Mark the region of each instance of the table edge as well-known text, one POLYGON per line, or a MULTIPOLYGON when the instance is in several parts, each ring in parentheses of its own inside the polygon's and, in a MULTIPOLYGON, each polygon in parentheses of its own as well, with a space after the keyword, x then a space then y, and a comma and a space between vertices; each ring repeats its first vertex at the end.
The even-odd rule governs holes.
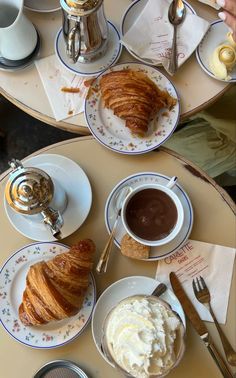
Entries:
POLYGON ((20 101, 15 99, 11 96, 7 94, 7 92, 0 87, 0 94, 14 105, 32 117, 39 120, 44 123, 48 125, 52 126, 65 131, 82 135, 89 135, 91 134, 89 130, 86 126, 74 125, 68 123, 64 121, 57 121, 53 118, 43 114, 31 108, 25 104, 20 101))
MULTIPOLYGON (((52 117, 50 117, 33 109, 10 95, 0 86, 0 94, 13 104, 26 113, 35 118, 47 124, 65 131, 70 132, 81 135, 86 136, 91 134, 90 130, 86 126, 80 125, 75 125, 68 123, 65 121, 57 121, 52 117)), ((184 113, 180 115, 180 121, 184 120, 208 107, 217 101, 233 84, 229 83, 219 93, 199 106, 192 110, 184 113)))
MULTIPOLYGON (((226 191, 220 186, 216 182, 213 178, 212 178, 204 171, 194 163, 184 157, 178 153, 168 148, 164 147, 161 147, 151 152, 155 152, 162 151, 174 157, 181 162, 184 166, 189 172, 191 174, 199 178, 212 186, 216 190, 217 190, 221 197, 228 206, 232 212, 236 215, 236 205, 232 199, 226 191)), ((38 150, 21 160, 24 161, 24 160, 42 153, 48 152, 53 148, 77 142, 80 142, 88 140, 93 141, 97 143, 94 138, 94 137, 89 135, 89 136, 78 137, 56 143, 43 148, 38 150)), ((0 176, 0 183, 4 180, 9 173, 10 173, 11 169, 4 171, 0 176)))

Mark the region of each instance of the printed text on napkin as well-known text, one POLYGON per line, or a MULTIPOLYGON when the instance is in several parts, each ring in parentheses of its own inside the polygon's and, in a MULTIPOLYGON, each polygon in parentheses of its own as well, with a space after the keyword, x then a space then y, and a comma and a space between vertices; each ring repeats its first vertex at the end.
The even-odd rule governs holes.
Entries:
POLYGON ((169 280, 169 273, 172 271, 176 273, 181 282, 186 293, 193 303, 199 314, 203 320, 212 321, 212 319, 207 309, 200 303, 196 300, 192 287, 192 279, 200 275, 204 278, 211 294, 211 304, 218 321, 223 324, 226 322, 227 311, 235 254, 235 249, 227 247, 192 240, 188 240, 186 244, 183 247, 173 254, 159 261, 157 267, 156 278, 160 281, 170 285, 169 280))
MULTIPOLYGON (((168 10, 171 0, 149 0, 144 8, 134 23, 121 39, 122 43, 129 48, 140 57, 151 59, 156 64, 162 64, 168 72, 168 67, 171 50, 173 34, 173 28, 168 19, 168 10)), ((209 26, 208 22, 194 14, 187 8, 186 16, 184 22, 178 26, 177 39, 178 65, 183 64, 196 48, 205 34, 209 26)))

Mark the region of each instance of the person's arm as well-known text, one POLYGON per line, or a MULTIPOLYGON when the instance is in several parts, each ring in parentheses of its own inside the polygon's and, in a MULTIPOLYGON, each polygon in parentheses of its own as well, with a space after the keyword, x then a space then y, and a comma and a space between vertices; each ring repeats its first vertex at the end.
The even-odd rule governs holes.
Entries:
POLYGON ((231 30, 234 41, 236 42, 236 0, 216 0, 218 5, 222 7, 223 9, 219 12, 218 16, 228 25, 231 30))

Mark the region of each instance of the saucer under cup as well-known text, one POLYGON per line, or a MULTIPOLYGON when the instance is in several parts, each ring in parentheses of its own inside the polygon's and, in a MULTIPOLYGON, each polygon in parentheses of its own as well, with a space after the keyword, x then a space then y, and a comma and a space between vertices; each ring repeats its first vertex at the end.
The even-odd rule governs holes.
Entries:
MULTIPOLYGON (((165 258, 175 252, 183 246, 187 239, 188 239, 192 229, 193 223, 193 210, 191 202, 187 194, 178 182, 172 189, 178 197, 182 204, 184 213, 184 220, 180 233, 171 241, 163 245, 155 247, 151 247, 150 255, 148 259, 142 259, 146 261, 153 261, 165 258)), ((125 186, 129 186, 134 189, 143 184, 151 183, 152 184, 156 184, 167 185, 170 180, 170 177, 154 172, 142 172, 127 177, 118 183, 113 189, 107 199, 105 207, 105 223, 108 231, 110 234, 116 218, 117 212, 115 205, 117 193, 125 186)), ((123 222, 119 220, 116 231, 114 242, 118 248, 120 248, 122 239, 126 232, 123 222)))

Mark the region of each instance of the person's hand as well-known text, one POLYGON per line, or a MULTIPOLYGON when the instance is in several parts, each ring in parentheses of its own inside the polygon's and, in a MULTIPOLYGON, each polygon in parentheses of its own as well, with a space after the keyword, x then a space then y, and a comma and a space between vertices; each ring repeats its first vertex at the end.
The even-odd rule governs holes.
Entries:
POLYGON ((236 0, 216 0, 218 5, 222 7, 223 8, 221 12, 218 15, 229 27, 231 30, 234 41, 236 42, 236 0))

